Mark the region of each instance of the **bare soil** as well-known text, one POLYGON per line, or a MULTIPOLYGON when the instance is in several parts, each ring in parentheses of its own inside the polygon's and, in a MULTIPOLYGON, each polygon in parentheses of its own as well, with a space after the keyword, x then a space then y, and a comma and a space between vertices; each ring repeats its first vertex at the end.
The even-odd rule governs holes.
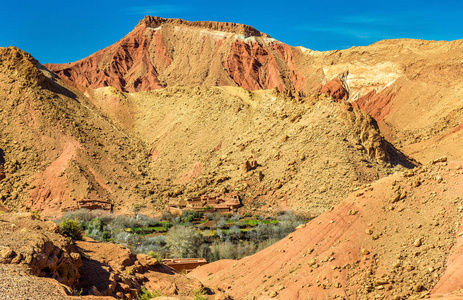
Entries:
POLYGON ((236 261, 222 261, 203 266, 188 275, 200 279, 204 284, 215 286, 239 299, 256 297, 263 300, 267 297, 282 299, 319 299, 342 297, 347 299, 418 299, 429 295, 449 293, 463 288, 459 268, 461 236, 461 186, 463 182, 462 163, 442 163, 425 166, 384 178, 353 193, 342 202, 310 222, 283 240, 252 256, 236 261))

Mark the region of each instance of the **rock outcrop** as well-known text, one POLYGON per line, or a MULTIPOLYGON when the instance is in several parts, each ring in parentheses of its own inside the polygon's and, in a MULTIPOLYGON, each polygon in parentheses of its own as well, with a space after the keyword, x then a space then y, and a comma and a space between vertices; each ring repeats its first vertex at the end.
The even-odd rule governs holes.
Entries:
POLYGON ((53 222, 45 222, 37 220, 35 215, 28 213, 21 214, 5 213, 0 213, 0 266, 6 266, 2 270, 1 278, 8 278, 8 270, 13 273, 19 273, 25 276, 34 276, 38 277, 51 278, 56 280, 55 286, 61 286, 63 291, 69 292, 78 284, 80 276, 79 268, 82 266, 81 254, 77 248, 69 243, 69 240, 57 233, 58 226, 53 222))
POLYGON ((108 243, 100 243, 86 237, 84 241, 71 241, 58 233, 58 225, 50 221, 41 221, 37 214, 28 213, 18 214, 1 212, 0 217, 0 294, 7 299, 74 299, 70 296, 96 296, 91 299, 138 299, 142 286, 166 296, 175 297, 179 299, 191 299, 194 295, 194 291, 200 291, 204 287, 198 280, 190 279, 168 267, 159 264, 157 260, 144 254, 133 255, 130 250, 119 245, 108 243))
POLYGON ((110 296, 120 299, 137 299, 142 286, 151 291, 155 291, 167 297, 177 297, 181 299, 192 298, 194 290, 198 291, 202 289, 203 285, 197 280, 187 278, 182 274, 176 272, 170 268, 159 263, 156 259, 144 254, 133 255, 130 250, 122 246, 109 243, 100 243, 86 237, 85 240, 76 242, 77 247, 85 254, 82 260, 83 264, 80 270, 82 276, 77 287, 82 290, 85 295, 106 296, 110 296))
POLYGON ((348 92, 343 85, 341 80, 337 77, 327 82, 327 83, 320 88, 319 93, 321 94, 325 94, 331 97, 335 100, 339 102, 346 101, 349 97, 349 96, 348 92))
POLYGON ((235 23, 223 22, 201 21, 192 22, 180 19, 167 19, 159 17, 153 16, 147 16, 141 20, 137 26, 141 26, 153 28, 157 28, 164 25, 179 26, 185 26, 213 31, 226 32, 241 35, 245 37, 270 37, 269 35, 260 32, 256 29, 248 25, 235 23))
POLYGON ((456 99, 463 99, 461 84, 462 67, 460 62, 463 58, 461 51, 463 40, 444 42, 402 39, 381 41, 366 47, 355 47, 341 51, 315 52, 307 51, 314 65, 323 67, 324 78, 330 79, 349 71, 343 80, 349 89, 349 102, 375 118, 382 133, 388 140, 405 153, 424 163, 439 155, 447 155, 452 159, 459 160, 463 157, 460 131, 462 102, 456 99))
POLYGON ((112 86, 122 91, 147 91, 175 85, 224 85, 241 86, 251 90, 276 88, 280 90, 301 90, 307 85, 306 79, 313 75, 302 75, 302 70, 296 63, 303 55, 302 51, 279 42, 249 26, 240 24, 213 22, 192 22, 176 19, 167 19, 147 16, 126 36, 115 44, 97 52, 89 57, 73 63, 63 64, 46 64, 48 68, 56 73, 63 79, 69 80, 81 86, 93 88, 112 86))
POLYGON ((5 73, 10 73, 10 81, 14 79, 17 80, 19 79, 21 84, 25 85, 26 84, 34 85, 44 87, 48 85, 46 77, 38 68, 43 68, 38 61, 33 58, 29 53, 23 51, 16 47, 9 47, 7 48, 0 48, 0 70, 5 73))

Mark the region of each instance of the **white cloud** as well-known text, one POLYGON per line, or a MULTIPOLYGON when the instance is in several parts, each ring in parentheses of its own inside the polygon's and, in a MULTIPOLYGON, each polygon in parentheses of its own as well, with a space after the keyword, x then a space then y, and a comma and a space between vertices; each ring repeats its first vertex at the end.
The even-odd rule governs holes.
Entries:
POLYGON ((308 26, 299 26, 295 29, 307 32, 332 33, 339 34, 343 35, 352 36, 362 39, 370 38, 371 34, 371 32, 367 30, 363 29, 356 29, 350 28, 346 26, 337 26, 327 25, 329 26, 322 27, 312 26, 314 27, 308 26))

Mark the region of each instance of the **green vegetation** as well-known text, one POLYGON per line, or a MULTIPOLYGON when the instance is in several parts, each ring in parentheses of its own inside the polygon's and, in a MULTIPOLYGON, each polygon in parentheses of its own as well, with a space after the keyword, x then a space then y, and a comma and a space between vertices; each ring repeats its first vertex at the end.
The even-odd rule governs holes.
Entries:
POLYGON ((81 297, 83 292, 83 288, 78 289, 77 287, 74 287, 72 291, 72 296, 76 296, 81 297))
POLYGON ((163 260, 162 262, 162 256, 157 252, 151 250, 149 251, 148 251, 147 255, 151 256, 151 257, 156 259, 159 264, 162 264, 163 260))
POLYGON ((201 244, 201 235, 195 228, 178 225, 171 228, 167 234, 166 242, 166 246, 169 248, 170 252, 173 257, 185 258, 197 256, 197 250, 201 244))
POLYGON ((40 216, 38 211, 33 211, 32 214, 33 214, 33 218, 36 219, 40 219, 40 216))
POLYGON ((161 292, 155 291, 151 291, 151 292, 147 290, 144 286, 141 287, 141 291, 138 295, 138 300, 147 300, 158 297, 162 297, 164 296, 161 292))
POLYGON ((203 214, 203 213, 187 210, 185 210, 182 215, 181 220, 182 223, 192 223, 195 219, 199 219, 202 218, 203 214))
POLYGON ((64 218, 59 224, 59 232, 62 234, 75 240, 81 240, 83 235, 83 233, 78 220, 64 218))
POLYGON ((186 210, 181 218, 165 212, 160 219, 152 218, 139 214, 132 216, 115 216, 96 211, 80 210, 74 212, 67 213, 63 218, 67 219, 78 220, 81 228, 85 231, 86 235, 100 241, 105 241, 121 244, 128 247, 135 253, 145 253, 160 261, 164 258, 185 258, 202 257, 210 262, 224 258, 235 259, 250 255, 267 247, 291 233, 299 225, 308 221, 290 212, 280 214, 275 218, 259 216, 245 218, 239 214, 222 215, 218 213, 200 213, 186 210))
POLYGON ((206 300, 209 298, 206 296, 206 292, 203 288, 199 290, 193 290, 194 296, 194 300, 206 300))

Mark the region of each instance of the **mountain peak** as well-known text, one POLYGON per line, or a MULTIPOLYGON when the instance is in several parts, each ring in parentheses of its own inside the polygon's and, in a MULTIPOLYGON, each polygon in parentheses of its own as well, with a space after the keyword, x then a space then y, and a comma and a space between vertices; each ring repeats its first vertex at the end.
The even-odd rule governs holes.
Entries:
POLYGON ((145 18, 141 20, 137 26, 143 26, 148 27, 157 28, 164 25, 183 26, 201 28, 216 31, 220 31, 243 35, 246 37, 254 36, 259 37, 270 37, 269 35, 261 32, 251 26, 242 24, 225 22, 205 21, 197 21, 193 22, 180 19, 171 19, 163 18, 155 16, 145 16, 145 18))
POLYGON ((152 16, 145 16, 131 32, 118 42, 84 59, 73 63, 45 65, 51 70, 57 73, 60 78, 69 80, 81 86, 94 88, 112 86, 122 91, 132 92, 152 90, 175 85, 241 86, 250 90, 267 89, 276 88, 281 91, 286 90, 302 91, 307 81, 294 62, 303 54, 296 49, 275 40, 251 26, 233 23, 202 21, 191 22, 179 19, 168 19, 152 16))
POLYGON ((28 53, 14 46, 8 47, 0 47, 0 72, 3 71, 11 78, 24 80, 42 86, 45 84, 46 78, 44 74, 39 70, 40 65, 38 61, 35 59, 28 53), (15 69, 15 72, 10 71, 15 69))

